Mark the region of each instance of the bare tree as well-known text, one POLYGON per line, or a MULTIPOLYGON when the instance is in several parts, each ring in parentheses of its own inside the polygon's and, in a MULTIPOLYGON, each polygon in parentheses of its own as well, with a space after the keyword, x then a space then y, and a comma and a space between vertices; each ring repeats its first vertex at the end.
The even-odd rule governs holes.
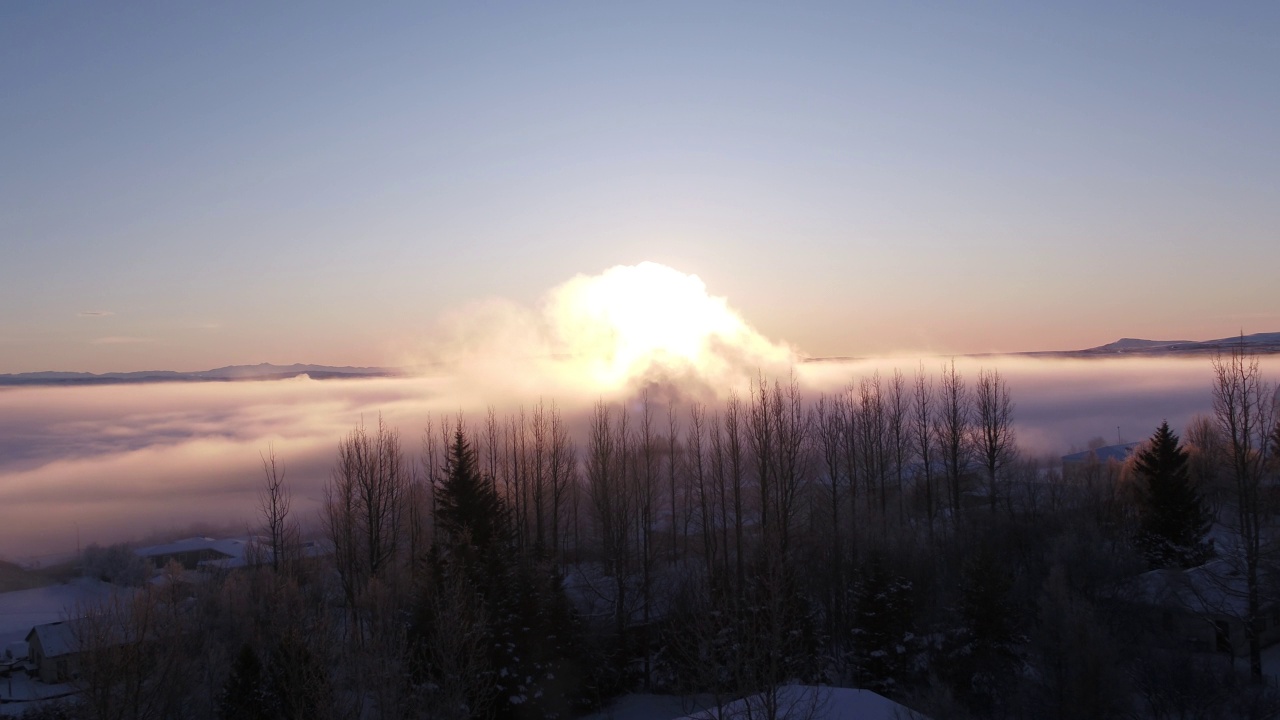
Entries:
POLYGON ((556 558, 560 559, 563 549, 563 538, 562 534, 566 504, 574 487, 577 462, 577 450, 558 408, 553 401, 550 414, 550 447, 548 461, 548 470, 550 486, 550 529, 551 545, 556 558))
POLYGON ((935 434, 936 416, 933 383, 932 377, 927 375, 922 362, 916 373, 911 417, 913 434, 916 445, 916 455, 919 461, 919 473, 923 478, 926 517, 931 541, 933 537, 936 502, 934 488, 933 464, 935 459, 935 434))
MULTIPOLYGON (((657 491, 657 438, 653 429, 653 408, 650 394, 646 389, 641 396, 641 412, 637 438, 639 458, 636 496, 639 502, 640 556, 643 632, 648 635, 652 618, 653 592, 653 573, 657 555, 655 544, 655 516, 658 503, 657 491)), ((651 654, 646 647, 643 660, 644 681, 646 689, 651 686, 651 654)))
POLYGON ((339 444, 339 458, 325 492, 323 515, 327 532, 334 547, 334 557, 349 607, 355 608, 356 601, 371 579, 380 578, 392 568, 400 550, 404 503, 409 474, 401 450, 398 431, 390 429, 380 416, 377 428, 372 434, 361 424, 339 444))
POLYGON ((861 415, 858 409, 857 386, 851 381, 843 393, 836 398, 836 409, 840 411, 845 419, 842 427, 844 442, 844 464, 848 486, 849 520, 851 528, 849 541, 850 555, 850 563, 858 559, 858 492, 861 473, 860 453, 861 449, 860 433, 861 415))
POLYGON ((771 421, 775 428, 773 435, 778 446, 775 454, 776 472, 771 506, 775 514, 772 524, 776 527, 776 538, 781 553, 785 555, 791 548, 792 525, 799 511, 799 500, 803 495, 809 480, 810 460, 810 426, 796 377, 793 373, 785 386, 775 380, 773 388, 771 406, 771 421))
POLYGON ((912 449, 912 427, 909 414, 911 400, 908 393, 905 378, 900 369, 895 368, 893 376, 889 383, 887 402, 888 419, 887 428, 891 449, 898 501, 899 523, 906 523, 904 483, 904 471, 912 449))
POLYGON ((975 398, 977 421, 978 452, 987 474, 988 494, 991 513, 995 513, 998 501, 1000 473, 1016 457, 1016 437, 1013 425, 1013 404, 1008 386, 997 370, 988 370, 980 370, 975 390, 975 398))
POLYGON ((879 518, 883 529, 887 514, 887 455, 888 435, 886 406, 878 371, 869 378, 862 378, 859 384, 858 409, 859 454, 862 473, 869 499, 873 489, 877 493, 879 504, 879 518))
POLYGON ((961 486, 971 458, 971 431, 972 421, 971 398, 962 377, 956 369, 954 359, 943 367, 941 378, 941 404, 937 418, 938 451, 944 470, 953 522, 958 522, 961 503, 961 486))
POLYGON ((671 564, 675 564, 679 558, 679 546, 681 518, 678 509, 678 462, 677 441, 679 430, 679 422, 675 402, 670 402, 667 409, 667 472, 670 514, 670 545, 669 552, 671 564))
POLYGON ((745 494, 746 455, 745 450, 742 403, 736 393, 731 393, 726 403, 723 424, 724 468, 732 495, 735 575, 739 592, 745 585, 746 580, 744 531, 746 521, 744 504, 745 494))
POLYGON ((704 444, 705 434, 705 408, 699 404, 695 404, 690 407, 690 425, 685 439, 690 452, 690 463, 697 500, 698 520, 703 542, 703 554, 707 580, 714 578, 717 559, 717 542, 714 500, 715 495, 707 469, 704 444))
POLYGON ((548 468, 550 437, 550 422, 543 401, 539 400, 538 404, 534 407, 531 423, 532 444, 530 448, 529 464, 531 485, 530 500, 533 516, 533 545, 540 555, 545 549, 544 517, 549 493, 548 468))
POLYGON ((1230 474, 1234 480, 1235 530, 1238 559, 1245 578, 1247 611, 1244 624, 1249 647, 1251 676, 1260 683, 1262 678, 1260 625, 1264 619, 1261 610, 1261 587, 1259 569, 1267 539, 1263 526, 1270 516, 1264 504, 1262 485, 1272 451, 1270 434, 1275 420, 1275 400, 1273 386, 1262 378, 1257 356, 1247 351, 1242 342, 1227 355, 1220 354, 1211 361, 1214 373, 1213 392, 1214 415, 1224 440, 1230 474))
POLYGON ((841 496, 844 420, 836 399, 822 394, 814 405, 812 423, 817 439, 822 466, 826 479, 826 488, 829 505, 830 539, 824 545, 827 550, 828 570, 830 574, 830 582, 826 596, 827 633, 834 650, 838 650, 839 634, 836 629, 844 626, 843 599, 847 592, 842 580, 843 568, 841 532, 841 496))
POLYGON ((597 401, 592 414, 588 445, 587 466, 588 489, 606 572, 613 580, 613 617, 616 635, 621 643, 625 638, 629 619, 627 609, 628 582, 631 569, 631 543, 633 502, 631 490, 625 476, 628 438, 624 411, 619 423, 615 426, 610 408, 601 401, 597 401))
POLYGON ((270 547, 272 567, 275 572, 279 572, 286 555, 287 547, 292 531, 289 521, 289 514, 291 503, 291 494, 285 483, 285 468, 283 463, 278 463, 273 446, 269 445, 267 453, 261 457, 265 477, 264 483, 259 492, 259 510, 270 547))

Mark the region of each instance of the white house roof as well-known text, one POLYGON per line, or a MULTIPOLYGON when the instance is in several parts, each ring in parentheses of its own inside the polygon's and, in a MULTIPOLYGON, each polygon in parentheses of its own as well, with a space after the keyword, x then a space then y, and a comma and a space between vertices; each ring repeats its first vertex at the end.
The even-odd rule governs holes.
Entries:
POLYGON ((38 638, 40 646, 45 657, 54 658, 76 652, 79 646, 74 627, 74 621, 61 621, 57 622, 34 626, 27 636, 27 643, 31 642, 33 636, 38 638))
POLYGON ((134 551, 136 555, 146 558, 163 557, 192 552, 205 551, 210 551, 218 553, 228 558, 244 557, 249 540, 240 538, 224 539, 217 539, 206 537, 194 537, 163 544, 139 548, 134 551))
MULTIPOLYGON (((863 689, 786 685, 778 688, 776 700, 779 716, 811 717, 815 720, 929 720, 925 716, 872 691, 863 689)), ((762 716, 760 712, 762 696, 757 695, 738 700, 721 708, 705 710, 679 720, 716 720, 727 718, 762 716)))
MULTIPOLYGON (((1244 617, 1247 612, 1248 584, 1243 568, 1230 557, 1222 557, 1188 570, 1166 569, 1152 570, 1137 576, 1137 589, 1142 600, 1153 605, 1183 608, 1202 615, 1244 617)), ((1267 597, 1276 580, 1266 572, 1259 571, 1259 579, 1264 589, 1263 596, 1267 597)))

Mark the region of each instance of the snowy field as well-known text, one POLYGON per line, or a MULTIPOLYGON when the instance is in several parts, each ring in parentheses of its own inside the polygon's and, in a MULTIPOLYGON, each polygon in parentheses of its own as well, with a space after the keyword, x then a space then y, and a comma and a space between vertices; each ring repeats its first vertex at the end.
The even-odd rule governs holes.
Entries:
POLYGON ((0 649, 10 642, 23 640, 33 626, 67 619, 74 612, 76 607, 95 603, 105 599, 121 589, 113 585, 89 578, 78 578, 66 584, 47 586, 33 589, 0 593, 0 649))
MULTIPOLYGON (((790 720, 928 720, 923 716, 902 705, 869 690, 792 685, 779 688, 777 699, 778 717, 790 720)), ((631 694, 623 697, 607 708, 584 720, 746 720, 766 717, 760 695, 730 703, 718 709, 713 707, 713 701, 704 695, 694 698, 645 694, 631 694)))

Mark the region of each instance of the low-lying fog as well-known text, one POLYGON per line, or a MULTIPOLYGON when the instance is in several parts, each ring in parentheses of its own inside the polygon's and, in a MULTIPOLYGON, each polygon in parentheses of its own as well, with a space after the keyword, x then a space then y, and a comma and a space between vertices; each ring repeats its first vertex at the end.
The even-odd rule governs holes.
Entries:
MULTIPOLYGON (((464 413, 473 426, 481 422, 487 405, 502 413, 553 400, 579 432, 595 400, 618 401, 629 393, 576 383, 572 371, 521 378, 514 366, 490 383, 479 382, 474 373, 391 379, 128 385, 89 387, 12 388, 0 390, 0 555, 22 560, 72 550, 80 543, 133 539, 199 522, 252 524, 263 453, 271 446, 286 465, 298 518, 315 517, 340 438, 359 422, 376 423, 378 415, 400 430, 405 450, 416 454, 427 419, 464 413)), ((1019 444, 1025 453, 1056 456, 1083 447, 1093 438, 1141 440, 1165 418, 1180 432, 1194 414, 1210 412, 1210 359, 1039 360, 1015 357, 957 358, 957 366, 971 387, 980 367, 998 369, 1012 388, 1019 444)), ((911 378, 922 361, 913 357, 887 360, 813 363, 798 366, 797 377, 806 393, 832 392, 873 371, 889 377, 896 366, 911 378)), ((682 403, 718 403, 728 387, 698 382, 681 384, 682 403)), ((944 358, 924 358, 923 368, 936 378, 944 358)), ((1264 375, 1275 380, 1280 359, 1268 358, 1263 363, 1264 375)), ((745 376, 732 382, 745 395, 745 376)))

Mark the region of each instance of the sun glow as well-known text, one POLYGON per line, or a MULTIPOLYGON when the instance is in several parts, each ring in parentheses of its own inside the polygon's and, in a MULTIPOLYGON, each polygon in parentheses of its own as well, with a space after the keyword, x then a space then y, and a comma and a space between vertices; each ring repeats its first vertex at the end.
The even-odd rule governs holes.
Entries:
POLYGON ((791 363, 794 353, 787 347, 771 342, 749 326, 724 298, 709 295, 702 279, 657 263, 645 262, 632 266, 616 266, 594 276, 577 276, 551 292, 545 308, 556 346, 569 362, 583 363, 582 370, 598 383, 615 387, 658 372, 711 379, 736 371, 752 372, 762 366, 791 363))

